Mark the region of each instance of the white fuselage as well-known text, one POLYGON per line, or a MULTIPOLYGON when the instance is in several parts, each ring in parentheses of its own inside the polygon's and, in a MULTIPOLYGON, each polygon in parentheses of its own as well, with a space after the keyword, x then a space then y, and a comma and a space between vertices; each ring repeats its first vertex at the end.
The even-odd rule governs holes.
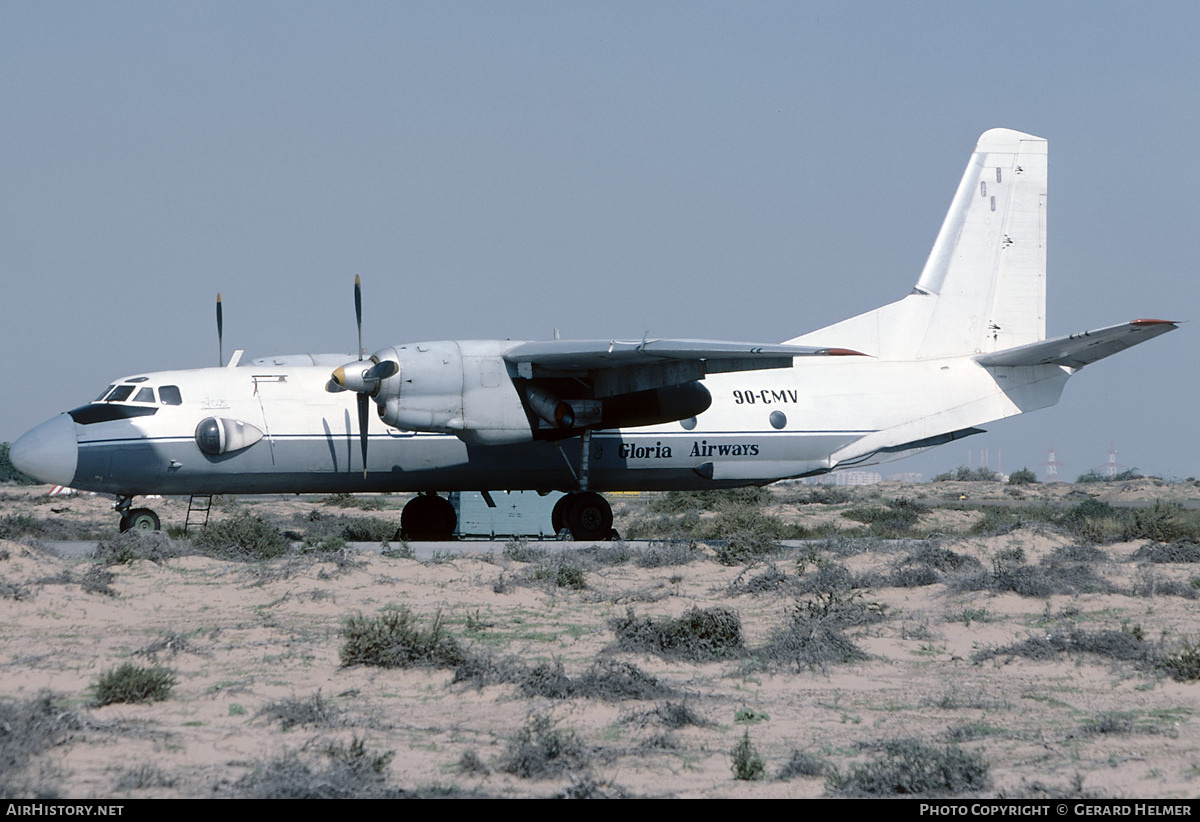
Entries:
MULTIPOLYGON (((140 374, 139 388, 178 387, 179 404, 149 403, 136 415, 81 424, 64 414, 42 425, 52 427, 60 454, 55 476, 40 478, 79 488, 126 495, 364 491, 559 490, 574 488, 581 455, 578 438, 504 445, 471 444, 452 434, 403 431, 386 426, 371 413, 367 470, 364 478, 354 393, 326 391, 330 370, 325 366, 257 365, 140 374), (212 418, 247 424, 263 433, 253 444, 213 456, 202 452, 197 443, 197 425, 212 418), (76 451, 73 467, 67 451, 76 451)), ((962 356, 928 361, 889 362, 867 357, 799 358, 792 368, 710 375, 703 381, 712 396, 711 408, 694 418, 659 425, 594 431, 589 455, 590 487, 595 490, 688 489, 763 483, 907 456, 978 424, 1056 403, 1070 370, 1055 366, 987 369, 962 356)), ((100 405, 138 410, 138 403, 128 400, 100 405)))

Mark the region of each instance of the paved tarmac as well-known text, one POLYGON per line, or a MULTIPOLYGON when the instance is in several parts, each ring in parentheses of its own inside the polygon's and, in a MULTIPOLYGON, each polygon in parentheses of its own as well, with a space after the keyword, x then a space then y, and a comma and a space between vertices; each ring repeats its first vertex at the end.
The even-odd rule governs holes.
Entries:
MULTIPOLYGON (((510 540, 464 540, 451 542, 407 542, 416 559, 427 561, 444 557, 477 554, 501 555, 510 540)), ((61 557, 89 557, 96 549, 98 540, 68 541, 40 540, 41 544, 51 548, 61 557)), ((530 548, 554 552, 561 552, 590 548, 606 544, 588 541, 530 540, 526 543, 530 548)), ((382 546, 380 542, 351 542, 346 544, 356 551, 380 553, 382 546)), ((650 541, 626 541, 627 545, 636 548, 646 548, 650 541)), ((395 550, 400 546, 396 543, 390 543, 390 549, 395 550)), ((298 541, 294 546, 303 546, 298 541)))

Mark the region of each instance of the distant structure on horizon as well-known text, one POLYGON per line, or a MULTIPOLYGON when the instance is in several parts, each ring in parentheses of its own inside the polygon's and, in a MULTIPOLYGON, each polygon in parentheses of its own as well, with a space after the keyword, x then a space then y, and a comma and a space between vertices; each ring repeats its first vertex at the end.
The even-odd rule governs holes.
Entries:
POLYGON ((1111 442, 1107 454, 1107 458, 1104 466, 1097 470, 1108 478, 1112 478, 1120 474, 1120 469, 1127 467, 1118 463, 1116 459, 1116 450, 1111 442))
POLYGON ((804 481, 809 484, 818 484, 844 486, 859 486, 876 484, 882 481, 881 473, 856 470, 836 472, 808 478, 804 481))
POLYGON ((909 483, 923 483, 925 480, 924 474, 920 472, 905 472, 890 475, 888 478, 889 481, 893 481, 909 483))
POLYGON ((1047 460, 1040 464, 1045 467, 1044 476, 1046 482, 1053 482, 1060 481, 1058 474, 1058 468, 1064 465, 1056 460, 1056 454, 1053 443, 1051 442, 1047 451, 1047 460))

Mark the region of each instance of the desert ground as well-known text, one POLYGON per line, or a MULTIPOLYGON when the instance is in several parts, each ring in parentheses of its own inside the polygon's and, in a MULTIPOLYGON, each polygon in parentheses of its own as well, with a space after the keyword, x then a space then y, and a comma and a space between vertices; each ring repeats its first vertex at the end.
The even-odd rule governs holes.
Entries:
POLYGON ((48 487, 0 486, 0 796, 65 798, 379 796, 795 798, 866 795, 1006 797, 1195 797, 1200 791, 1200 706, 1198 482, 1142 481, 1013 486, 984 482, 879 485, 827 492, 796 484, 699 508, 657 495, 615 496, 617 527, 629 540, 563 551, 554 542, 512 540, 501 555, 475 554, 465 542, 422 562, 386 533, 372 542, 346 542, 346 522, 397 522, 404 497, 218 500, 213 522, 262 520, 294 542, 285 554, 263 560, 234 547, 204 553, 180 533, 187 500, 156 501, 167 533, 116 535, 110 499, 47 496, 48 487), (100 703, 126 664, 166 680, 160 700, 100 703), (97 557, 62 558, 47 543, 67 539, 100 540, 97 557))

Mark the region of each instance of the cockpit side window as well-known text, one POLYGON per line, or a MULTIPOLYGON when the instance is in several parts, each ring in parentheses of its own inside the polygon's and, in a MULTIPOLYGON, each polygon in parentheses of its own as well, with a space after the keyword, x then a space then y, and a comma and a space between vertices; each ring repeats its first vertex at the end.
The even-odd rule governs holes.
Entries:
POLYGON ((135 386, 129 385, 119 385, 106 397, 106 402, 121 402, 127 400, 129 396, 133 393, 135 386))
POLYGON ((170 385, 164 385, 159 388, 159 396, 162 404, 167 405, 181 405, 182 401, 181 394, 178 386, 170 385))
POLYGON ((154 389, 150 387, 142 387, 133 398, 133 402, 146 403, 155 403, 155 396, 154 389))
POLYGON ((102 401, 107 394, 114 388, 114 384, 110 384, 99 394, 93 402, 98 402, 102 401))

